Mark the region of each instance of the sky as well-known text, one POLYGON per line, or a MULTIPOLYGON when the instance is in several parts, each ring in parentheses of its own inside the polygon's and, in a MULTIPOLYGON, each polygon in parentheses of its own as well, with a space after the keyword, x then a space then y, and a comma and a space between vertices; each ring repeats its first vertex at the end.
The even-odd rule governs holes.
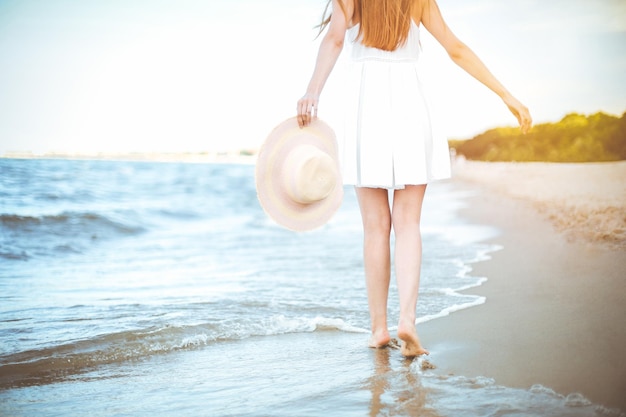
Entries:
MULTIPOLYGON (((0 154, 12 151, 54 152, 195 152, 257 149, 275 125, 295 114, 296 102, 304 93, 313 70, 320 39, 314 37, 326 0, 0 0, 0 154)), ((438 0, 443 17, 456 35, 473 49, 495 75, 517 97, 528 106, 536 123, 555 122, 570 112, 589 114, 601 111, 619 116, 626 111, 626 0, 438 0)), ((421 75, 439 122, 450 139, 466 139, 493 127, 515 125, 515 120, 499 98, 450 61, 443 48, 424 30, 421 75)), ((344 52, 328 82, 320 100, 319 115, 341 134, 341 93, 348 60, 344 52)))

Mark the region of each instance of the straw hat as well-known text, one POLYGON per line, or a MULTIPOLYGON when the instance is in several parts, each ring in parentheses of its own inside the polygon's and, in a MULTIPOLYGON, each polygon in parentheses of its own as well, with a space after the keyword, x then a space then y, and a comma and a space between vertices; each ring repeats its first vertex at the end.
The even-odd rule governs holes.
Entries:
POLYGON ((343 189, 339 169, 336 140, 333 130, 325 123, 318 119, 313 120, 309 127, 299 128, 297 118, 293 117, 279 124, 269 135, 260 150, 256 165, 256 188, 259 201, 266 213, 279 224, 294 231, 308 231, 321 226, 327 222, 340 206, 343 196, 343 189))

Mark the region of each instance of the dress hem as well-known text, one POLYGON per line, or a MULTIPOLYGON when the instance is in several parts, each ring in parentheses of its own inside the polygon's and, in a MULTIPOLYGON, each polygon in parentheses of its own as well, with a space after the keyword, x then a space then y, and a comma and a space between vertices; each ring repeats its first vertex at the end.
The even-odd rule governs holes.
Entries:
POLYGON ((343 186, 353 186, 357 188, 377 188, 391 190, 399 190, 403 189, 407 186, 416 185, 426 185, 436 181, 440 181, 450 179, 452 175, 447 175, 449 176, 435 177, 431 178, 423 182, 407 183, 403 184, 389 185, 384 185, 362 184, 356 184, 356 181, 343 182, 343 186))

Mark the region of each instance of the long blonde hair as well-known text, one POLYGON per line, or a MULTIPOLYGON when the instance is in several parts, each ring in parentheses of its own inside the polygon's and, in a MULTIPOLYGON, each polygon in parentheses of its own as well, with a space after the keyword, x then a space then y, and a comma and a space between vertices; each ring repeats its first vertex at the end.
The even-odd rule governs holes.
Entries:
MULTIPOLYGON (((354 13, 352 17, 352 21, 359 24, 358 38, 364 45, 388 51, 393 51, 403 44, 407 39, 414 10, 413 6, 416 0, 354 0, 354 13)), ((332 13, 328 11, 333 0, 329 0, 324 11, 322 22, 318 25, 320 34, 329 23, 332 13)), ((343 0, 339 0, 339 4, 345 15, 347 12, 343 0)))

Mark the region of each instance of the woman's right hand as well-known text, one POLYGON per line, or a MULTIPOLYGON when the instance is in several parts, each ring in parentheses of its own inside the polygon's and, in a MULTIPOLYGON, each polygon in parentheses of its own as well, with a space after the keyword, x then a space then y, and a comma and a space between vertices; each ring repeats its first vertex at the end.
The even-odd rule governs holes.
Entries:
POLYGON ((297 117, 298 123, 301 128, 308 126, 315 117, 317 117, 317 111, 319 99, 318 95, 310 93, 307 93, 298 101, 297 106, 297 117))
POLYGON ((511 112, 516 117, 518 121, 523 134, 526 134, 530 129, 532 125, 532 119, 529 111, 527 107, 522 104, 521 102, 511 95, 506 96, 502 99, 511 112))

